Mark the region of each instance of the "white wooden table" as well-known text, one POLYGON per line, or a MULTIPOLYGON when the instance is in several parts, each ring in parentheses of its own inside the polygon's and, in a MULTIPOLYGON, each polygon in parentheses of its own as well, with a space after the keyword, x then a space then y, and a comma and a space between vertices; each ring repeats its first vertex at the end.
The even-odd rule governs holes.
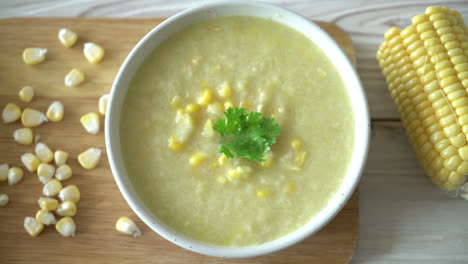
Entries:
MULTIPOLYGON (((424 12, 427 5, 445 5, 458 10, 468 22, 468 0, 450 1, 411 1, 393 0, 329 1, 309 0, 281 1, 275 0, 270 2, 287 7, 315 20, 320 20, 335 23, 349 33, 354 43, 357 54, 358 71, 365 87, 371 111, 373 129, 373 136, 368 161, 360 186, 360 210, 359 243, 352 263, 468 263, 468 201, 451 198, 450 194, 440 191, 428 179, 419 165, 408 143, 375 58, 376 51, 386 29, 395 25, 402 27, 409 25, 412 16, 424 12)), ((54 16, 79 17, 167 17, 203 1, 140 0, 134 1, 104 0, 1 0, 0 5, 0 18, 27 16, 49 17, 54 16)))

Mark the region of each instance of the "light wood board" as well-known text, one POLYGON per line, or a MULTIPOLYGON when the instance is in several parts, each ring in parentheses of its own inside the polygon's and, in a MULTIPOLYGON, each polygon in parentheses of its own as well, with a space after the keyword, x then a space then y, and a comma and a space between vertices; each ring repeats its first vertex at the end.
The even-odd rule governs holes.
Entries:
MULTIPOLYGON (((358 190, 343 209, 323 230, 299 244, 281 252, 258 258, 235 260, 206 257, 180 248, 165 240, 142 223, 134 214, 125 202, 114 181, 106 157, 103 130, 97 135, 88 135, 78 121, 82 114, 97 110, 98 97, 109 91, 116 73, 131 48, 150 30, 163 20, 156 19, 8 19, 0 21, 0 108, 10 102, 15 102, 23 108, 27 106, 44 111, 53 100, 61 100, 65 106, 65 117, 61 123, 48 123, 32 130, 40 136, 40 141, 47 143, 54 150, 59 148, 71 153, 68 164, 73 168, 73 177, 63 183, 77 185, 80 189, 82 198, 78 204, 78 213, 75 219, 77 226, 77 235, 72 238, 63 238, 51 227, 47 227, 38 238, 30 238, 23 229, 24 216, 34 216, 38 209, 37 200, 41 195, 42 185, 35 174, 26 172, 23 180, 13 187, 0 182, 0 193, 7 193, 12 201, 4 208, 0 208, 0 263, 182 263, 347 263, 352 256, 356 245, 358 214, 358 190), (99 147, 105 152, 98 167, 90 171, 82 169, 76 161, 76 155, 90 147, 99 147), (144 234, 136 239, 118 234, 114 229, 115 221, 123 215, 133 218, 144 234), (87 63, 82 54, 82 46, 85 41, 94 41, 106 48, 106 55, 101 63, 94 65, 87 63), (27 66, 22 61, 21 54, 25 47, 45 47, 49 49, 46 61, 36 66, 27 66), (80 68, 86 73, 87 81, 75 89, 63 86, 63 78, 70 69, 76 67, 80 68), (57 31, 64 26, 73 30, 81 37, 72 49, 65 49, 57 40, 57 31), (16 93, 23 85, 34 86, 37 95, 31 104, 21 103, 16 93)), ((18 122, 10 125, 0 124, 0 162, 22 167, 20 157, 23 152, 33 152, 33 146, 18 145, 12 139, 11 134, 22 125, 18 122)), ((351 41, 342 30, 331 24, 319 23, 342 47, 354 63, 354 53, 351 41)))

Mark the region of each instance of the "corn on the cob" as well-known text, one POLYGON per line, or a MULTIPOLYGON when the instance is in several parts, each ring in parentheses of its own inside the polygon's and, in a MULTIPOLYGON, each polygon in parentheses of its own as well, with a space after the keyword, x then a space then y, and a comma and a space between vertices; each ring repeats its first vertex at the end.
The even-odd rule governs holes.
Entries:
POLYGON ((56 166, 60 166, 65 164, 68 158, 69 154, 67 152, 60 150, 56 150, 54 154, 54 158, 56 166))
POLYGON ((48 211, 55 211, 58 207, 58 202, 56 199, 48 197, 41 197, 38 199, 38 203, 41 209, 48 211))
POLYGON ((44 61, 47 51, 47 49, 43 48, 26 48, 23 52, 23 60, 25 64, 32 65, 38 64, 44 61))
POLYGON ((8 177, 9 165, 5 163, 1 164, 0 165, 0 182, 5 181, 9 178, 8 177))
POLYGON ((33 172, 35 172, 37 169, 40 163, 39 159, 33 154, 28 152, 29 153, 24 153, 21 157, 21 161, 28 171, 33 172))
POLYGON ((82 83, 85 79, 85 75, 84 74, 81 70, 77 68, 74 68, 65 76, 64 81, 65 86, 69 87, 73 87, 78 85, 82 83))
POLYGON ((40 142, 36 144, 35 148, 35 152, 38 159, 43 163, 48 163, 52 161, 54 157, 54 155, 52 151, 46 144, 40 142))
POLYGON ((67 216, 62 218, 57 222, 55 226, 57 231, 63 236, 66 237, 75 236, 76 228, 76 226, 74 220, 70 217, 67 216))
POLYGON ((45 225, 54 225, 56 224, 56 220, 54 214, 43 209, 40 209, 36 214, 35 218, 40 222, 45 225))
POLYGON ((39 235, 43 230, 44 229, 44 225, 39 221, 33 217, 26 217, 24 221, 24 227, 27 232, 30 236, 35 237, 39 235))
POLYGON ((78 38, 78 35, 74 32, 69 29, 65 28, 63 28, 59 30, 58 34, 58 38, 62 45, 68 48, 72 47, 76 42, 78 38))
POLYGON ((90 148, 78 155, 78 160, 81 166, 86 169, 92 169, 96 167, 100 159, 102 151, 100 149, 96 148, 90 148))
POLYGON ((37 170, 37 174, 40 182, 44 184, 48 183, 54 176, 55 172, 55 167, 52 165, 46 163, 42 163, 38 166, 37 170))
POLYGON ((19 96, 21 101, 29 103, 30 102, 31 102, 34 96, 34 89, 30 86, 24 86, 19 92, 19 96))
POLYGON ((58 167, 55 173, 55 178, 56 178, 61 181, 63 181, 69 179, 72 175, 72 171, 71 167, 65 164, 58 167))
POLYGON ((17 142, 21 144, 27 145, 32 144, 33 140, 33 133, 32 129, 28 128, 22 128, 15 130, 13 133, 13 139, 17 142))
POLYGON ((51 104, 48 108, 46 115, 49 120, 53 122, 58 122, 62 120, 63 118, 64 112, 64 108, 63 104, 59 101, 55 101, 51 103, 51 104))
POLYGON ((106 115, 107 107, 110 95, 108 94, 103 94, 99 99, 98 103, 99 113, 103 115, 104 116, 106 115))
POLYGON ((59 205, 55 212, 56 212, 57 215, 62 216, 75 216, 77 211, 77 207, 76 207, 75 203, 74 203, 70 201, 65 201, 60 204, 59 205))
POLYGON ((120 217, 116 223, 116 230, 121 233, 129 235, 131 235, 134 237, 140 236, 141 235, 141 231, 139 229, 133 221, 127 217, 120 217))
POLYGON ((70 201, 76 204, 80 199, 80 192, 78 188, 74 185, 68 185, 67 187, 63 188, 60 192, 58 196, 62 201, 62 202, 69 201, 70 201))
POLYGON ((22 111, 21 110, 16 104, 12 103, 8 103, 3 110, 2 114, 2 118, 4 123, 10 123, 14 122, 20 118, 21 116, 22 111))
POLYGON ((0 207, 3 207, 7 205, 9 201, 9 198, 7 194, 0 194, 0 207))
POLYGON ((449 190, 458 189, 466 180, 468 173, 468 89, 468 32, 460 15, 455 11, 444 7, 432 6, 427 8, 424 14, 413 17, 411 26, 402 31, 395 27, 385 33, 385 40, 380 47, 377 53, 377 59, 387 82, 390 93, 399 112, 411 144, 422 166, 430 178, 443 189, 449 190))
POLYGON ((103 48, 99 45, 94 43, 88 42, 84 44, 84 48, 83 51, 84 55, 89 62, 93 64, 96 64, 101 61, 104 56, 105 53, 103 48))
POLYGON ((21 168, 15 167, 11 167, 8 172, 8 184, 10 185, 14 185, 18 183, 23 178, 24 174, 24 173, 21 168))
POLYGON ((35 127, 40 125, 44 122, 48 121, 47 117, 41 112, 34 109, 27 108, 23 110, 21 117, 22 124, 26 127, 35 127))

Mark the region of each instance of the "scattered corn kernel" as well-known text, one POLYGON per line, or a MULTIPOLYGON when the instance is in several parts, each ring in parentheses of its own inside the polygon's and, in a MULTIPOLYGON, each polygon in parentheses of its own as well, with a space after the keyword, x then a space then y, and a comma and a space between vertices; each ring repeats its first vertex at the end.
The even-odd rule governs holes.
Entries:
POLYGON ((74 68, 65 76, 64 81, 65 86, 69 87, 73 87, 78 85, 82 83, 85 79, 85 75, 84 74, 81 70, 77 68, 74 68))
POLYGON ((289 194, 295 191, 296 187, 296 184, 293 182, 288 183, 285 187, 284 186, 283 192, 287 194, 289 194))
POLYGON ((56 178, 61 181, 63 181, 69 179, 72 175, 72 171, 71 167, 65 164, 64 164, 60 166, 59 166, 56 171, 55 174, 55 178, 56 178))
POLYGON ((43 230, 44 229, 44 225, 39 221, 33 217, 26 217, 24 221, 24 227, 27 232, 30 236, 35 237, 39 235, 43 230))
POLYGON ((2 118, 4 123, 10 123, 14 122, 20 118, 21 116, 22 111, 21 110, 16 104, 12 103, 8 103, 3 110, 2 114, 2 118))
POLYGON ((40 163, 39 159, 33 154, 28 152, 29 153, 24 153, 21 157, 21 161, 28 171, 33 172, 35 172, 37 169, 40 163))
POLYGON ((100 159, 102 151, 100 149, 96 148, 90 148, 78 155, 78 160, 81 166, 86 169, 92 169, 96 167, 100 159))
POLYGON ((38 199, 38 203, 41 209, 48 211, 54 211, 58 208, 58 204, 59 204, 57 200, 53 198, 47 197, 41 197, 38 199))
POLYGON ((256 196, 260 198, 266 197, 269 193, 268 191, 263 189, 259 189, 258 191, 257 189, 256 196))
POLYGON ((188 104, 186 107, 187 111, 190 112, 196 112, 200 110, 200 106, 197 104, 188 104))
POLYGON ((177 107, 181 101, 181 97, 177 95, 173 97, 170 104, 173 107, 177 107))
POLYGON ((7 194, 0 194, 0 207, 3 207, 7 205, 9 201, 9 198, 7 194))
POLYGON ((55 167, 52 165, 46 163, 42 163, 38 166, 37 170, 37 174, 40 182, 44 184, 48 183, 54 176, 55 172, 55 167))
POLYGON ((56 179, 51 179, 50 181, 46 183, 43 187, 42 193, 47 196, 50 197, 56 196, 62 189, 62 185, 60 181, 56 179))
POLYGON ((31 102, 34 96, 34 89, 30 86, 24 86, 19 92, 19 94, 18 94, 21 101, 29 103, 30 102, 31 102))
POLYGON ((304 163, 307 153, 308 152, 302 151, 298 153, 297 152, 296 159, 297 165, 300 167, 302 167, 304 163))
POLYGON ((169 141, 168 139, 168 144, 169 148, 175 151, 180 151, 184 148, 184 144, 177 141, 176 141, 174 136, 170 136, 169 141))
POLYGON ((213 128, 213 124, 211 119, 209 118, 208 118, 203 128, 202 135, 205 137, 211 138, 212 137, 215 135, 213 128))
POLYGON ((75 203, 74 203, 70 201, 66 201, 59 204, 59 205, 55 212, 56 212, 57 215, 62 216, 75 216, 77 211, 77 207, 76 207, 75 203))
POLYGON ((68 158, 69 154, 67 152, 60 150, 56 150, 54 154, 54 158, 56 166, 60 166, 65 164, 68 158))
POLYGON ((8 184, 10 185, 14 185, 21 181, 22 177, 23 179, 24 174, 23 170, 17 167, 11 167, 8 172, 8 184))
POLYGON ((62 201, 62 202, 69 201, 70 201, 76 204, 80 199, 80 192, 78 188, 74 185, 68 185, 67 187, 63 188, 60 192, 58 196, 62 201))
POLYGON ((302 142, 301 141, 297 139, 293 139, 291 142, 291 147, 295 150, 300 150, 302 146, 302 142))
POLYGON ((194 154, 189 158, 189 163, 193 166, 198 166, 203 163, 206 159, 206 157, 204 153, 198 152, 194 154))
POLYGON ((110 95, 108 94, 103 94, 99 99, 98 105, 99 111, 99 113, 103 115, 104 116, 106 115, 107 107, 110 95))
POLYGON ((197 99, 198 104, 203 105, 208 105, 212 100, 213 94, 211 90, 209 89, 205 89, 202 95, 197 99))
POLYGON ((122 217, 118 219, 118 220, 115 227, 117 231, 124 234, 131 235, 134 237, 140 236, 141 235, 141 231, 139 229, 133 221, 127 217, 122 217))
POLYGON ((47 51, 47 49, 43 48, 26 48, 23 52, 23 62, 29 65, 33 65, 38 64, 44 61, 47 51))
POLYGON ((48 119, 53 122, 58 122, 62 120, 64 115, 64 108, 63 104, 59 101, 55 101, 51 103, 46 113, 48 119))
POLYGON ((27 108, 23 110, 21 117, 22 124, 26 127, 35 127, 40 125, 44 122, 48 121, 47 117, 41 112, 34 109, 28 108, 27 108))
POLYGON ((224 108, 226 109, 230 108, 234 108, 234 105, 232 101, 230 100, 226 101, 224 104, 224 108))
POLYGON ((232 94, 232 89, 228 82, 226 81, 225 81, 221 83, 218 88, 218 92, 219 96, 223 97, 224 98, 230 98, 232 94))
POLYGON ((13 133, 13 139, 17 142, 21 144, 28 145, 33 143, 33 133, 32 129, 28 128, 22 128, 15 130, 13 133))
POLYGON ((78 35, 74 32, 69 29, 65 28, 63 28, 59 30, 58 34, 58 38, 62 45, 68 48, 72 47, 76 42, 78 38, 78 35))
POLYGON ((218 163, 221 165, 226 165, 228 160, 227 156, 223 154, 221 154, 221 155, 218 159, 218 163))
POLYGON ((57 231, 63 236, 66 237, 74 236, 76 231, 76 226, 74 220, 70 217, 67 216, 62 218, 57 222, 55 226, 57 231))
POLYGON ((89 62, 93 64, 96 64, 101 61, 104 56, 105 52, 103 48, 99 45, 91 42, 88 42, 84 44, 84 51, 83 49, 84 55, 89 62))
POLYGON ((9 178, 8 177, 9 165, 5 163, 1 164, 0 165, 0 182, 5 181, 9 178))
POLYGON ((56 220, 54 214, 43 209, 40 209, 36 214, 35 218, 40 222, 45 225, 54 225, 56 224, 56 220))
POLYGON ((54 157, 54 155, 52 151, 46 144, 40 142, 38 143, 37 143, 35 147, 35 151, 36 155, 40 162, 44 163, 48 163, 52 161, 54 157))
POLYGON ((81 123, 87 132, 91 134, 96 134, 99 132, 100 128, 100 119, 98 114, 93 112, 92 112, 82 116, 80 120, 82 122, 81 123))

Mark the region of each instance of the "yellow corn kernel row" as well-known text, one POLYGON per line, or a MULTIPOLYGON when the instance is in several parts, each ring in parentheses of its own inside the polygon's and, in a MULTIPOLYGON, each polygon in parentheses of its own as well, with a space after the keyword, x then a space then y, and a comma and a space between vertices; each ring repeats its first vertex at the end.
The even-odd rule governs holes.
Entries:
POLYGON ((399 112, 411 145, 415 151, 422 166, 430 178, 442 188, 447 190, 458 189, 465 182, 468 171, 468 92, 468 32, 459 13, 446 7, 432 6, 427 8, 425 14, 415 16, 412 20, 413 24, 402 31, 398 28, 392 28, 385 33, 385 40, 381 45, 377 53, 377 59, 384 75, 392 98, 399 112))

